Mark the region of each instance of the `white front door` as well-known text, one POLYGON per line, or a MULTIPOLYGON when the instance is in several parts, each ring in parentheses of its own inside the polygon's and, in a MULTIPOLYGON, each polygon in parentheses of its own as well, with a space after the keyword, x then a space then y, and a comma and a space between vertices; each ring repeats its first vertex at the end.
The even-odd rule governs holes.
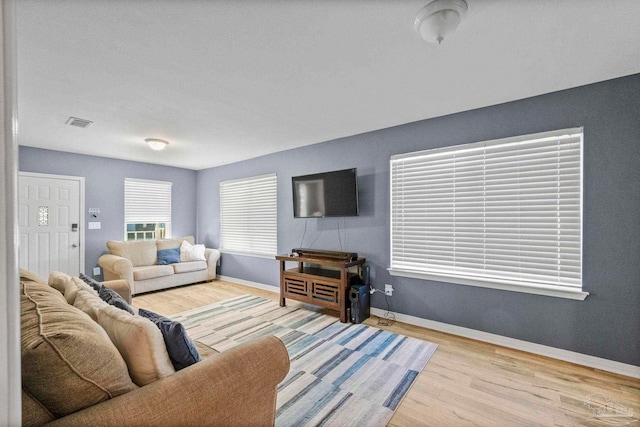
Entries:
POLYGON ((21 268, 31 271, 46 280, 52 271, 60 271, 77 277, 80 272, 84 272, 82 242, 83 244, 83 202, 84 178, 26 173, 19 173, 19 264, 21 268))

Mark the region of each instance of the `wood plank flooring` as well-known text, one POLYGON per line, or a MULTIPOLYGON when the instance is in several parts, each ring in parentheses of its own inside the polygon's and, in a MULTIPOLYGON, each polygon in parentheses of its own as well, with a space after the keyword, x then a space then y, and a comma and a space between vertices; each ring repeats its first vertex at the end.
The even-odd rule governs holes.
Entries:
MULTIPOLYGON (((388 426, 590 426, 627 425, 640 427, 640 380, 609 373, 602 371, 406 324, 397 322, 390 326, 378 326, 376 317, 371 317, 366 324, 435 343, 439 347, 402 402, 391 420, 388 426), (606 399, 631 415, 625 418, 594 418, 595 410, 584 403, 590 401, 602 409, 606 399)), ((278 301, 277 293, 220 280, 135 296, 132 304, 166 315, 170 315, 193 308, 245 294, 252 294, 278 301)), ((338 313, 304 305, 308 308, 338 317, 338 313)), ((288 299, 287 304, 302 304, 288 299)))

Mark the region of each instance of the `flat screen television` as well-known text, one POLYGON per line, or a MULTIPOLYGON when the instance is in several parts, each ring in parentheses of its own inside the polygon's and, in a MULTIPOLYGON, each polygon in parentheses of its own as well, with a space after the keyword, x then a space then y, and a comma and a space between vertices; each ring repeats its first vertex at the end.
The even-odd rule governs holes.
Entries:
POLYGON ((298 218, 358 216, 358 200, 357 177, 356 168, 292 177, 294 217, 298 218))

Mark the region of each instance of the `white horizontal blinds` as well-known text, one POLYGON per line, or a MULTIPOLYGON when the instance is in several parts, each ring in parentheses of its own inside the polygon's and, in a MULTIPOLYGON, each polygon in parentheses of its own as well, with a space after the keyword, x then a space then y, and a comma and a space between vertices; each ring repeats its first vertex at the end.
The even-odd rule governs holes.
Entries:
POLYGON ((277 178, 276 174, 265 175, 236 180, 221 182, 220 187, 221 233, 221 250, 225 251, 270 256, 277 254, 277 178))
POLYGON ((129 224, 150 223, 171 223, 171 195, 172 183, 170 182, 125 178, 125 223, 129 224))
POLYGON ((464 145, 395 156, 391 157, 391 270, 423 273, 528 286, 574 288, 581 289, 581 235, 582 129, 570 129, 554 132, 464 145))

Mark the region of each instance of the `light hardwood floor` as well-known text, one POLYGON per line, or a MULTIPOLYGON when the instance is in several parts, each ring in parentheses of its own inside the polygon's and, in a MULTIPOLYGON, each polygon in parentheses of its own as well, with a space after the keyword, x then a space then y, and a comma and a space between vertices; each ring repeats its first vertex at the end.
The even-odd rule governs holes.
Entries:
MULTIPOLYGON (((640 384, 640 380, 630 378, 519 351, 397 322, 389 327, 377 325, 377 317, 371 317, 366 324, 435 343, 439 347, 398 408, 390 422, 391 426, 605 426, 614 421, 630 421, 627 425, 640 427, 640 384), (594 419, 594 410, 584 403, 590 400, 601 403, 607 398, 620 409, 632 411, 632 417, 624 418, 594 419)), ((134 297, 133 304, 166 315, 170 315, 193 308, 245 294, 250 294, 277 300, 277 293, 219 280, 209 283, 193 285, 134 297)), ((314 309, 338 317, 338 313, 305 305, 305 308, 314 309)), ((301 304, 288 299, 287 304, 301 304)))

